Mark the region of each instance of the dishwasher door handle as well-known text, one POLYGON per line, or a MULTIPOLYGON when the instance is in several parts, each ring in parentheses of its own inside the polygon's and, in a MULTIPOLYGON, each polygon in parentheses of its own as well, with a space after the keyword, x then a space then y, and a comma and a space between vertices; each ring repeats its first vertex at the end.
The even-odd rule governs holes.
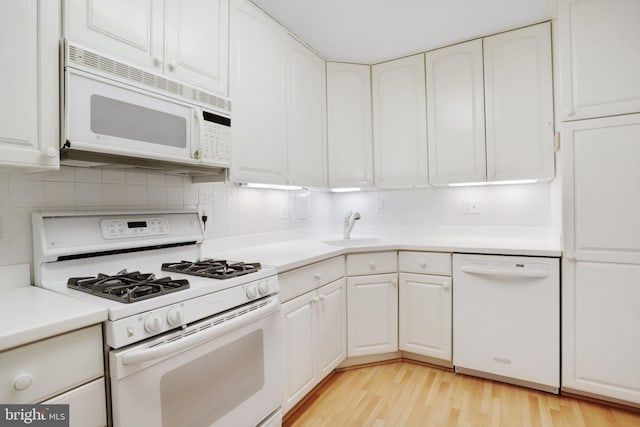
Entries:
POLYGON ((472 266, 462 266, 461 270, 466 273, 478 275, 491 276, 511 277, 526 278, 545 278, 549 276, 549 271, 530 271, 526 270, 498 269, 488 267, 472 266))

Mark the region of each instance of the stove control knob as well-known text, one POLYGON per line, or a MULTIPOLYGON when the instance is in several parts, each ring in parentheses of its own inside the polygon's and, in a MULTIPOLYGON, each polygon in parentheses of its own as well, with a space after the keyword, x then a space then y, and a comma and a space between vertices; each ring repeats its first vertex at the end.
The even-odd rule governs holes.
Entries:
POLYGON ((260 295, 264 295, 268 294, 269 290, 269 284, 267 280, 266 280, 259 282, 259 286, 258 288, 260 295))
POLYGON ((144 327, 147 333, 154 334, 160 332, 162 324, 162 323, 159 317, 155 315, 150 315, 145 321, 144 327))
POLYGON ((246 294, 249 299, 253 299, 257 297, 258 295, 258 287, 254 284, 250 284, 252 285, 248 285, 246 289, 246 294))
POLYGON ((167 322, 172 326, 179 326, 183 324, 184 318, 182 309, 178 308, 179 307, 175 307, 171 309, 170 309, 167 315, 167 322))

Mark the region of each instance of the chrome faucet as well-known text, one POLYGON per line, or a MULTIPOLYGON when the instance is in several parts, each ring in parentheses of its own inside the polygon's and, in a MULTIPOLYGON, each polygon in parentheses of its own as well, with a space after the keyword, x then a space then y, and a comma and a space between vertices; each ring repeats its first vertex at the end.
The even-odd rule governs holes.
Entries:
POLYGON ((343 239, 350 239, 350 235, 353 228, 355 224, 355 221, 360 219, 361 217, 359 213, 357 212, 353 213, 349 211, 345 214, 344 220, 343 239))

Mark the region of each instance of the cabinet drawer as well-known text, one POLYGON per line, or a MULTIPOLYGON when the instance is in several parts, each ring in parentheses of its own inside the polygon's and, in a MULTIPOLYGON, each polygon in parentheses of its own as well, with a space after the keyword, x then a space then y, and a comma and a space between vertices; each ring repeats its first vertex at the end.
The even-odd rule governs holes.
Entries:
POLYGON ((69 417, 70 427, 103 426, 107 425, 106 409, 105 388, 104 378, 100 378, 92 382, 71 390, 63 394, 42 403, 45 404, 69 404, 69 417))
POLYGON ((345 276, 345 262, 343 256, 339 256, 288 272, 279 275, 280 291, 280 295, 282 302, 286 301, 332 282, 345 276))
POLYGON ((398 261, 399 271, 402 272, 424 274, 429 274, 451 276, 452 272, 451 267, 451 253, 421 252, 400 251, 398 255, 398 261))
POLYGON ((394 250, 387 252, 379 252, 347 255, 347 274, 350 276, 389 273, 393 273, 397 272, 397 254, 394 250))
POLYGON ((23 346, 0 353, 0 402, 9 404, 30 403, 36 403, 102 376, 103 372, 103 352, 101 326, 95 325, 90 327, 23 346))

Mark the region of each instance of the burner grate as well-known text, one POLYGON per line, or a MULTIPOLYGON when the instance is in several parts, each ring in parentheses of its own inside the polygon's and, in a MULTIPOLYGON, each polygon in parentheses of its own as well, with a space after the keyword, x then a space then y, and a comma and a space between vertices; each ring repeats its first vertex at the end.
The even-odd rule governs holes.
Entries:
POLYGON ((161 265, 163 271, 180 273, 210 278, 225 279, 240 276, 258 271, 261 267, 260 263, 250 263, 238 262, 230 263, 225 260, 207 259, 202 259, 194 262, 190 261, 183 261, 172 263, 165 263, 161 265))
POLYGON ((110 299, 124 303, 130 303, 170 293, 189 288, 189 280, 172 279, 168 277, 157 279, 153 273, 128 272, 124 270, 114 275, 109 275, 100 273, 96 276, 69 278, 67 284, 69 288, 110 299))

